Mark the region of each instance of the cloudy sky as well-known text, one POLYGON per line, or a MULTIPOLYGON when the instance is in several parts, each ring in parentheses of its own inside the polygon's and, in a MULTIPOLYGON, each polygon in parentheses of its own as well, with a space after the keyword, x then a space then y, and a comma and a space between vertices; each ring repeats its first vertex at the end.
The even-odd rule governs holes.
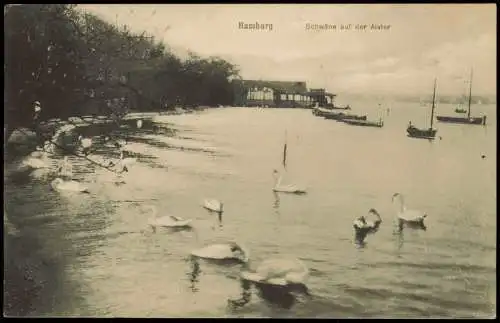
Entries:
POLYGON ((425 5, 389 5, 335 4, 205 5, 148 5, 85 5, 79 7, 96 14, 109 21, 128 25, 133 31, 145 31, 168 44, 175 53, 184 57, 189 49, 203 56, 218 55, 240 66, 242 77, 252 79, 306 81, 309 87, 326 87, 335 93, 401 94, 425 94, 432 91, 433 78, 438 77, 438 90, 443 94, 464 94, 471 66, 474 70, 474 93, 488 95, 496 93, 496 8, 494 4, 456 5, 441 4, 425 5), (305 30, 307 24, 353 25, 353 29, 348 31, 335 30, 305 30), (238 22, 272 24, 274 29, 259 31, 238 29, 238 22), (364 30, 353 30, 356 24, 378 24, 391 25, 386 31, 364 30))

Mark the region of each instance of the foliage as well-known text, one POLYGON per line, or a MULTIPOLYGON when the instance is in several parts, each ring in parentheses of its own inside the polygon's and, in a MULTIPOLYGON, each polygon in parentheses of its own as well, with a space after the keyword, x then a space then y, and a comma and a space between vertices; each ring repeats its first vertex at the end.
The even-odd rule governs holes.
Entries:
POLYGON ((204 59, 192 54, 185 62, 168 51, 164 44, 142 34, 133 34, 126 26, 120 27, 109 23, 92 14, 79 11, 75 5, 61 4, 12 5, 4 9, 5 31, 4 62, 5 94, 4 107, 9 128, 29 125, 32 121, 33 109, 32 105, 35 100, 42 102, 41 120, 53 117, 67 117, 73 115, 92 114, 86 103, 97 100, 101 106, 106 107, 106 102, 114 98, 137 97, 135 109, 157 108, 179 104, 186 105, 212 105, 232 103, 232 89, 230 78, 237 76, 238 72, 232 64, 215 57, 204 59))

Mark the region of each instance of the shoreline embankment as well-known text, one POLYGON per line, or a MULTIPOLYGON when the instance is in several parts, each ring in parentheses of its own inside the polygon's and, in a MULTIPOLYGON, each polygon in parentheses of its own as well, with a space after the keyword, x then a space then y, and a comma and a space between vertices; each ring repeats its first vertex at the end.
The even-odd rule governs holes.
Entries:
MULTIPOLYGON (((56 256, 52 253, 58 254, 47 240, 43 229, 32 227, 28 224, 32 215, 28 213, 21 207, 16 207, 19 199, 13 196, 7 196, 4 200, 4 311, 5 316, 16 317, 47 315, 61 315, 70 307, 83 307, 78 298, 78 286, 73 282, 68 282, 65 265, 69 260, 62 254, 56 256)), ((4 191, 17 191, 17 188, 6 188, 10 177, 16 173, 17 161, 33 152, 37 144, 37 134, 30 128, 16 128, 10 135, 8 139, 4 141, 4 191)), ((112 124, 116 121, 106 116, 83 116, 81 117, 71 117, 66 120, 55 118, 41 122, 40 127, 46 138, 57 142, 61 135, 74 138, 78 134, 80 129, 94 125, 101 125, 112 124)), ((137 119, 147 120, 159 115, 177 115, 195 112, 202 109, 190 110, 178 109, 173 111, 139 112, 130 112, 121 119, 127 122, 132 122, 137 119)), ((51 234, 50 240, 58 240, 56 244, 62 249, 71 247, 69 242, 62 232, 55 236, 51 234)), ((28 192, 29 198, 44 199, 37 190, 35 185, 18 189, 28 192)))

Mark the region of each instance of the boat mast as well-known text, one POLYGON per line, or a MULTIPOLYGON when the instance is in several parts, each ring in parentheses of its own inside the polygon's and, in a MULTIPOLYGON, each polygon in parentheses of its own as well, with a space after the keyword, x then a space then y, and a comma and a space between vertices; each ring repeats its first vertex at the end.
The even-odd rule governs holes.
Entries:
POLYGON ((468 109, 468 118, 470 118, 471 106, 471 97, 472 83, 473 71, 471 67, 470 82, 469 92, 468 109))
POLYGON ((434 83, 434 88, 432 102, 431 116, 430 125, 431 130, 433 126, 434 113, 435 105, 436 85, 436 77, 434 83))
POLYGON ((287 130, 285 130, 285 141, 283 149, 283 155, 282 164, 284 169, 286 170, 287 153, 287 130))

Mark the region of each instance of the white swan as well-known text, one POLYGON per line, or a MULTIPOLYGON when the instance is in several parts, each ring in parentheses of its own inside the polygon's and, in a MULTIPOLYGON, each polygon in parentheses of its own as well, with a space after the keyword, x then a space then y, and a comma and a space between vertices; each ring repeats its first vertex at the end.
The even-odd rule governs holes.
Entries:
POLYGON ((305 284, 306 281, 309 275, 309 270, 303 262, 298 259, 277 258, 279 259, 267 259, 263 261, 257 266, 255 270, 242 272, 241 277, 245 280, 251 281, 256 283, 272 285, 285 286, 295 284, 305 284))
POLYGON ((205 259, 220 260, 236 260, 245 263, 249 262, 249 251, 242 246, 234 242, 229 242, 227 243, 223 243, 211 244, 191 252, 192 256, 205 259))
POLYGON ((296 297, 298 293, 304 296, 311 297, 306 281, 309 275, 309 270, 305 264, 298 259, 292 258, 277 258, 275 259, 268 259, 263 261, 253 270, 245 270, 240 274, 242 291, 241 299, 229 299, 227 304, 233 307, 242 307, 250 302, 252 294, 250 288, 252 283, 256 287, 259 292, 259 296, 272 303, 279 304, 288 308, 295 303, 296 297))
POLYGON ((399 229, 402 230, 403 226, 406 226, 412 228, 416 228, 426 230, 426 227, 424 223, 424 220, 428 215, 418 210, 407 209, 404 202, 404 196, 400 193, 395 193, 392 197, 393 203, 397 197, 398 198, 400 205, 399 211, 397 216, 398 220, 399 229))
POLYGON ((275 180, 275 184, 272 191, 277 192, 287 193, 298 194, 305 194, 306 190, 302 188, 300 188, 292 184, 288 184, 288 185, 281 184, 282 177, 281 176, 277 170, 274 170, 273 173, 275 180))
POLYGON ((47 161, 42 158, 39 158, 29 157, 25 159, 24 159, 22 163, 22 166, 28 167, 33 169, 50 168, 50 166, 47 162, 47 161))
POLYGON ((208 210, 214 212, 221 213, 224 211, 223 208, 223 204, 221 201, 214 199, 205 199, 203 202, 203 207, 208 210))
POLYGON ((152 229, 155 233, 157 227, 175 228, 187 228, 191 227, 192 219, 185 219, 178 217, 170 215, 159 217, 157 215, 157 208, 151 204, 149 207, 152 212, 152 217, 148 220, 148 224, 152 229))
POLYGON ((374 208, 369 210, 369 213, 374 215, 378 218, 374 221, 367 221, 365 216, 361 216, 354 221, 353 225, 355 232, 355 238, 357 243, 363 243, 367 235, 377 232, 382 222, 380 215, 374 208))
POLYGON ((138 119, 136 122, 136 125, 138 129, 142 128, 143 123, 142 119, 138 119))
POLYGON ((78 140, 82 148, 83 153, 87 155, 88 155, 90 148, 92 145, 92 139, 88 138, 85 138, 81 135, 79 135, 78 140))
POLYGON ((203 207, 211 212, 217 213, 218 217, 219 225, 222 226, 222 215, 224 211, 224 205, 221 201, 214 199, 205 199, 203 202, 203 207))
POLYGON ((21 165, 23 167, 34 169, 50 168, 50 163, 49 165, 47 154, 44 152, 38 151, 34 151, 32 155, 22 160, 21 165), (39 157, 34 157, 34 156, 38 156, 39 157))
POLYGON ((71 180, 66 181, 61 178, 56 178, 51 182, 51 186, 54 190, 61 191, 77 192, 86 193, 90 193, 87 187, 86 187, 82 185, 78 182, 71 180))

